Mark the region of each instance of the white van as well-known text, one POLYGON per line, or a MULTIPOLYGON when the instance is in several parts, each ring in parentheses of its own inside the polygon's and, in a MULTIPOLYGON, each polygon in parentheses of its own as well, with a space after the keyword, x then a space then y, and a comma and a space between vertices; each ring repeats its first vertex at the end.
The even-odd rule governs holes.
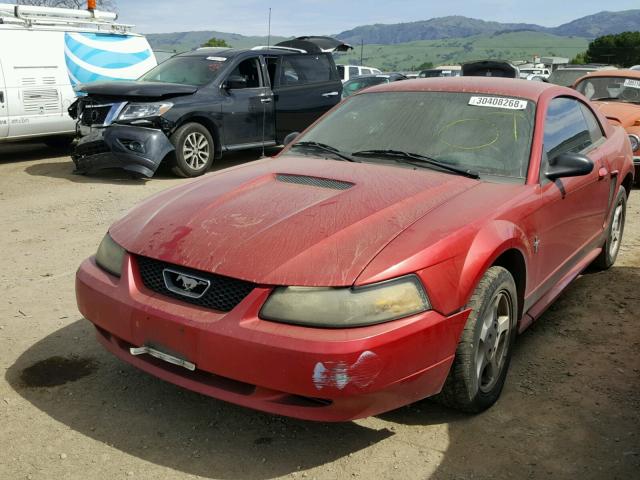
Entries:
POLYGON ((377 68, 355 65, 349 65, 337 64, 338 73, 343 83, 354 77, 363 75, 376 74, 381 74, 382 72, 377 68))
POLYGON ((67 109, 75 100, 74 86, 79 83, 87 83, 99 80, 127 80, 136 79, 156 65, 156 60, 146 38, 131 32, 131 26, 115 24, 116 14, 107 12, 0 4, 0 142, 40 138, 50 145, 63 145, 71 141, 75 133, 75 122, 68 114, 67 109))

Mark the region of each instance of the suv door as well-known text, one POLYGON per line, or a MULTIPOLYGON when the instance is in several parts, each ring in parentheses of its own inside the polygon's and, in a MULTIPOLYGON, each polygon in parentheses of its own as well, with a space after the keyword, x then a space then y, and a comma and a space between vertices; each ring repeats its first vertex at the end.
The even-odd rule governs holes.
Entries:
POLYGON ((603 231, 609 202, 612 179, 608 171, 608 160, 606 156, 606 138, 598 121, 589 108, 578 100, 570 97, 559 97, 551 101, 546 114, 544 136, 544 151, 540 169, 541 207, 536 216, 536 233, 539 246, 537 272, 538 283, 548 282, 552 285, 581 260, 589 252, 598 247, 597 243, 603 231), (594 163, 594 170, 586 176, 561 178, 553 182, 543 176, 548 164, 559 155, 566 152, 585 153, 594 163))
POLYGON ((2 64, 0 62, 0 139, 8 137, 8 119, 9 115, 8 110, 8 92, 6 86, 2 68, 2 64))
POLYGON ((280 57, 280 64, 277 74, 276 85, 274 89, 275 99, 276 137, 278 142, 282 141, 287 134, 296 131, 302 131, 341 100, 342 84, 338 76, 337 70, 331 54, 306 54, 284 55, 280 57))
POLYGON ((273 128, 267 128, 268 125, 273 125, 273 94, 269 86, 268 79, 264 72, 262 59, 257 55, 240 61, 222 83, 223 93, 222 111, 224 144, 227 148, 245 148, 252 145, 275 144, 273 133, 273 128))

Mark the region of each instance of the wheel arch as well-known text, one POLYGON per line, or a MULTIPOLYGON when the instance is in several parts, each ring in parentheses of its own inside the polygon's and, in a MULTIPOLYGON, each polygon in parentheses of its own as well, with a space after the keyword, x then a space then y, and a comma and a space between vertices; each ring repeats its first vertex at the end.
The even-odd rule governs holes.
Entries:
POLYGON ((530 272, 528 266, 531 253, 531 246, 525 233, 514 223, 504 220, 497 220, 478 232, 469 249, 461 275, 461 286, 465 285, 463 303, 467 304, 485 273, 490 267, 499 266, 504 268, 513 276, 518 296, 518 322, 522 318, 524 311, 524 300, 530 272))
POLYGON ((174 131, 188 123, 198 123, 205 127, 213 137, 214 143, 214 158, 220 158, 222 155, 222 146, 220 129, 214 120, 203 114, 194 113, 181 118, 179 122, 177 122, 174 128, 174 131))

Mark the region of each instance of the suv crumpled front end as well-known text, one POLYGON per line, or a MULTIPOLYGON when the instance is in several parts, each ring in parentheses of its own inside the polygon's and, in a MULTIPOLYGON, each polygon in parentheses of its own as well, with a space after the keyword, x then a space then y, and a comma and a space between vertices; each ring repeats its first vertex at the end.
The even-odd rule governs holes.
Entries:
POLYGON ((110 103, 89 97, 81 97, 69 110, 70 115, 77 119, 77 133, 80 138, 72 156, 76 168, 75 173, 90 174, 103 170, 115 168, 122 169, 136 176, 152 177, 165 156, 174 151, 174 147, 158 122, 145 121, 145 126, 114 123, 129 102, 120 102, 110 103))

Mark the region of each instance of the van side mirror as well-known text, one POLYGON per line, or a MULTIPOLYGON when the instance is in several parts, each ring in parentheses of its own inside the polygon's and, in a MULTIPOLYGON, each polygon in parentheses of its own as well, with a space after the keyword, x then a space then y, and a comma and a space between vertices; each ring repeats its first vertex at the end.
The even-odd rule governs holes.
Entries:
POLYGON ((587 175, 593 171, 594 167, 593 161, 585 155, 577 153, 566 152, 550 160, 545 175, 549 180, 554 180, 565 177, 574 177, 587 175))
POLYGON ((238 75, 229 76, 222 86, 225 90, 242 89, 247 87, 247 80, 245 77, 238 75))
POLYGON ((293 142, 300 134, 300 132, 292 132, 287 135, 286 136, 283 141, 283 145, 286 146, 293 142))

